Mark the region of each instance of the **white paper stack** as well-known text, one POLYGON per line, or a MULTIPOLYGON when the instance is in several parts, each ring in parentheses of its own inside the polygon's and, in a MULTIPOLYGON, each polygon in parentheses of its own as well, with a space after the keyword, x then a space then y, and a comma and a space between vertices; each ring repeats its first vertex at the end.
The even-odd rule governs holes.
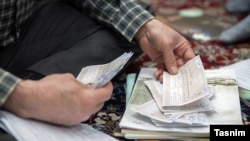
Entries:
POLYGON ((207 85, 207 80, 204 68, 199 55, 195 57, 184 65, 179 71, 178 75, 171 75, 165 71, 163 74, 163 83, 161 83, 157 80, 153 79, 144 81, 151 94, 154 99, 145 103, 134 108, 134 110, 142 115, 149 117, 153 123, 157 126, 173 126, 177 127, 194 126, 208 126, 208 121, 206 111, 214 110, 210 103, 210 98, 215 94, 215 90, 207 85))

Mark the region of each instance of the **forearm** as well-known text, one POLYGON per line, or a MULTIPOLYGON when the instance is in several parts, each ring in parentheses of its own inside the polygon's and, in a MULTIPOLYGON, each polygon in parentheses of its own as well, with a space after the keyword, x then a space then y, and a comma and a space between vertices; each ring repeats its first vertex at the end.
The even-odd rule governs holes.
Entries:
POLYGON ((107 25, 112 27, 125 37, 127 40, 132 41, 136 33, 140 28, 143 25, 148 21, 153 18, 154 18, 154 16, 146 10, 139 4, 134 0, 115 0, 111 1, 105 0, 87 0, 89 1, 81 0, 75 0, 75 4, 79 7, 84 11, 88 11, 88 15, 93 18, 107 25))
POLYGON ((64 125, 69 126, 75 125, 87 120, 92 115, 100 110, 104 104, 105 101, 109 100, 112 93, 113 88, 112 83, 108 83, 108 84, 101 88, 95 89, 91 88, 77 80, 73 75, 68 73, 69 74, 55 74, 47 76, 39 80, 23 80, 19 83, 3 105, 3 108, 21 117, 34 119, 56 124, 64 125))

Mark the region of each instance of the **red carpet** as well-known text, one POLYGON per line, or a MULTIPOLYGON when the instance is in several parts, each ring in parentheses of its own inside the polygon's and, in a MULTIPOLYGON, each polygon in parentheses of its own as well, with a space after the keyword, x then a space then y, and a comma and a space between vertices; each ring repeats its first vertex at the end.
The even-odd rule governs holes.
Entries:
MULTIPOLYGON (((162 21, 168 24, 184 35, 190 42, 196 54, 200 55, 206 69, 211 69, 220 67, 224 66, 246 59, 250 57, 250 40, 230 45, 225 44, 221 42, 216 39, 220 32, 232 26, 239 21, 244 18, 245 14, 237 15, 229 14, 224 10, 224 6, 227 0, 195 0, 191 1, 187 0, 143 0, 152 5, 152 7, 156 17, 162 21), (184 18, 174 21, 173 21, 167 19, 175 18, 179 16, 178 11, 189 8, 198 8, 204 11, 204 16, 196 18, 184 18), (210 41, 205 41, 199 40, 192 38, 192 35, 199 33, 206 34, 210 34, 210 41), (208 24, 203 23, 207 22, 208 24)), ((150 61, 148 57, 144 55, 135 62, 135 66, 137 67, 141 65, 147 65, 150 61)))

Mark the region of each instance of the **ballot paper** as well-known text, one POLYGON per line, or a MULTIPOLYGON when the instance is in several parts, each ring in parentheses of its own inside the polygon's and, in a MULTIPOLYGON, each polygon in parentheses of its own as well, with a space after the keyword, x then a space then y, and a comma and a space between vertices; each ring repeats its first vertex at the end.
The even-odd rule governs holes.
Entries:
MULTIPOLYGON (((143 67, 138 74, 133 90, 127 105, 124 113, 119 124, 121 131, 125 138, 130 139, 152 139, 189 140, 199 140, 200 138, 209 140, 209 125, 243 125, 241 109, 238 86, 236 82, 231 80, 236 80, 236 76, 234 71, 232 70, 217 69, 213 70, 205 70, 208 86, 208 90, 215 94, 209 99, 209 104, 214 110, 207 111, 188 113, 182 115, 178 113, 165 115, 159 108, 151 92, 145 84, 145 81, 152 80, 157 80, 154 76, 155 68, 143 67), (209 90, 210 86, 212 88, 209 90)), ((195 101, 198 102, 199 100, 195 101)))
POLYGON ((196 57, 189 61, 183 66, 180 69, 177 75, 172 75, 166 72, 164 72, 163 77, 163 89, 162 102, 162 106, 180 106, 194 101, 202 98, 206 96, 207 93, 204 93, 205 90, 207 86, 207 82, 205 73, 203 65, 201 59, 199 55, 196 56, 196 57))
POLYGON ((177 127, 199 126, 207 126, 208 124, 208 119, 206 114, 202 112, 195 112, 182 115, 183 114, 178 115, 178 114, 171 115, 173 114, 164 115, 159 109, 154 100, 150 100, 142 105, 137 106, 132 109, 144 116, 148 117, 152 122, 153 123, 157 126, 177 127))
POLYGON ((204 68, 199 55, 194 58, 181 67, 177 75, 171 75, 166 72, 163 73, 163 84, 158 80, 154 79, 146 80, 144 82, 151 94, 154 100, 149 101, 141 105, 133 107, 133 110, 138 113, 151 119, 152 123, 153 123, 157 126, 172 126, 176 127, 181 126, 181 127, 190 126, 208 126, 206 113, 205 112, 214 110, 210 102, 210 98, 215 95, 215 89, 212 87, 207 85, 207 80, 204 68))
POLYGON ((210 104, 209 98, 210 99, 215 93, 215 89, 214 91, 213 87, 206 87, 205 91, 203 92, 207 95, 206 96, 198 100, 190 102, 190 103, 184 105, 178 106, 162 106, 163 88, 163 84, 156 80, 146 80, 144 82, 152 95, 160 111, 166 115, 169 114, 179 114, 177 115, 183 114, 196 112, 207 111, 212 110, 213 108, 210 104))
POLYGON ((94 88, 98 88, 103 86, 109 82, 124 66, 131 57, 134 54, 131 52, 127 53, 124 53, 120 56, 114 60, 109 63, 100 65, 93 65, 82 68, 81 72, 78 74, 77 79, 78 80, 85 84, 88 84, 94 88))

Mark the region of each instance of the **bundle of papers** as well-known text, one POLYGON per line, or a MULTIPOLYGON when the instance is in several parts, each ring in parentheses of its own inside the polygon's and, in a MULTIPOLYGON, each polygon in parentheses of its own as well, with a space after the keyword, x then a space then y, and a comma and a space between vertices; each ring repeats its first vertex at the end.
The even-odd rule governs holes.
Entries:
POLYGON ((124 53, 120 56, 114 60, 109 63, 100 65, 93 65, 82 68, 81 72, 78 74, 77 79, 85 84, 88 84, 94 88, 98 88, 103 86, 109 82, 124 66, 131 57, 134 54, 131 52, 127 53, 124 53))
MULTIPOLYGON (((204 92, 208 91, 208 97, 212 96, 208 100, 209 105, 205 107, 209 107, 213 110, 207 111, 196 111, 183 114, 172 109, 173 105, 167 108, 171 108, 171 114, 167 114, 161 110, 158 101, 157 103, 151 92, 145 84, 145 81, 155 80, 154 73, 157 68, 143 67, 138 74, 132 93, 128 102, 124 113, 119 124, 123 136, 128 139, 148 139, 191 140, 204 140, 209 141, 210 131, 210 126, 205 125, 243 125, 241 109, 238 86, 237 84, 235 71, 222 69, 205 70, 208 86, 203 90, 204 92)), ((189 104, 184 104, 185 111, 201 106, 205 103, 200 102, 204 97, 194 101, 190 100, 190 104, 195 102, 200 103, 193 106, 187 107, 189 104)), ((156 88, 163 92, 163 84, 161 87, 156 88)), ((183 109, 179 106, 175 106, 176 109, 183 109)), ((194 73, 192 74, 194 75, 200 76, 194 73)))
POLYGON ((171 75, 165 71, 163 74, 163 83, 161 83, 157 80, 153 79, 144 81, 145 84, 149 90, 153 98, 153 99, 141 105, 134 107, 133 110, 141 114, 150 118, 153 123, 157 126, 165 126, 172 127, 170 126, 179 127, 177 126, 183 127, 192 125, 193 126, 208 126, 206 111, 214 110, 210 103, 210 99, 215 93, 214 87, 208 87, 204 68, 199 55, 185 64, 179 71, 178 75, 171 75))

